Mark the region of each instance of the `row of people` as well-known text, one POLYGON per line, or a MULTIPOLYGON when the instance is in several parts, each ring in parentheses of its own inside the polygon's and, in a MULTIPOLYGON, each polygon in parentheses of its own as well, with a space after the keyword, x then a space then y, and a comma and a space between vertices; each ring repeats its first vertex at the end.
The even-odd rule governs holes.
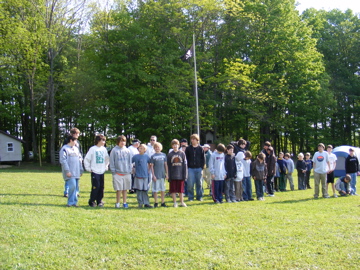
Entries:
MULTIPOLYGON (((288 153, 280 153, 277 159, 274 154, 270 143, 265 143, 264 150, 258 155, 251 167, 251 152, 246 150, 246 141, 241 139, 238 143, 237 155, 233 145, 229 145, 225 148, 223 144, 218 145, 215 152, 211 153, 208 145, 201 147, 199 143, 199 138, 197 134, 193 134, 190 139, 192 145, 186 146, 186 140, 182 140, 181 144, 184 150, 180 150, 180 142, 174 139, 171 143, 172 148, 167 156, 162 152, 162 145, 156 141, 156 137, 152 136, 148 145, 142 144, 138 146, 139 141, 133 141, 133 146, 126 148, 126 136, 119 136, 114 147, 109 156, 105 147, 106 138, 102 135, 96 136, 95 145, 91 147, 85 157, 84 162, 85 169, 91 173, 92 186, 89 203, 92 207, 103 207, 104 185, 104 174, 109 164, 112 173, 113 185, 116 195, 115 207, 120 209, 120 201, 122 196, 123 208, 128 208, 126 192, 135 188, 139 207, 152 208, 149 201, 148 190, 151 182, 155 203, 154 207, 159 207, 157 192, 161 192, 161 206, 166 207, 165 200, 165 179, 170 181, 170 192, 176 207, 176 194, 179 194, 181 206, 185 206, 184 197, 186 190, 189 201, 194 200, 194 185, 196 189, 196 199, 202 201, 203 191, 202 181, 204 177, 210 188, 210 193, 215 203, 222 203, 224 193, 226 202, 234 202, 252 200, 251 176, 254 180, 257 199, 264 200, 264 185, 269 196, 274 196, 274 190, 286 191, 286 184, 289 179, 290 189, 294 190, 292 175, 294 164, 288 153)), ((80 152, 76 145, 76 137, 69 135, 67 144, 60 150, 60 161, 62 165, 64 178, 69 187, 68 206, 77 205, 76 191, 82 170, 80 152)), ((311 161, 308 152, 305 157, 299 153, 297 164, 299 186, 300 190, 310 188, 309 181, 311 168, 314 163, 315 198, 319 197, 319 184, 324 182, 319 170, 325 164, 331 168, 327 156, 322 153, 325 147, 319 143, 320 159, 317 151, 311 161)), ((323 196, 328 197, 327 193, 323 186, 323 196)), ((330 171, 326 169, 326 174, 330 171)))

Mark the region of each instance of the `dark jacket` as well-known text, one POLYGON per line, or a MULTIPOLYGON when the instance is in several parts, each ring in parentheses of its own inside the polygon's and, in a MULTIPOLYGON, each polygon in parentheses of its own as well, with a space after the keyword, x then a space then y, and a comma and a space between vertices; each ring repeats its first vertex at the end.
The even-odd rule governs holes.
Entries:
POLYGON ((254 180, 265 180, 267 176, 267 166, 265 162, 265 161, 261 163, 260 162, 257 158, 252 164, 251 175, 257 179, 254 180))
POLYGON ((351 157, 349 154, 345 161, 345 167, 346 173, 354 173, 358 172, 359 168, 359 164, 358 160, 356 156, 351 157))
POLYGON ((277 161, 280 173, 285 174, 286 174, 287 170, 287 168, 286 161, 283 159, 277 159, 277 161))
POLYGON ((199 146, 194 148, 192 145, 190 145, 186 148, 185 153, 186 157, 188 166, 188 168, 199 168, 203 169, 205 164, 205 153, 203 149, 199 144, 199 146))
POLYGON ((306 170, 307 170, 307 165, 305 161, 306 160, 298 160, 296 164, 296 168, 298 172, 298 174, 302 174, 303 172, 301 171, 306 170))
POLYGON ((273 153, 273 151, 272 150, 268 156, 267 156, 265 160, 267 165, 267 176, 271 177, 275 175, 276 169, 276 158, 273 153))
POLYGON ((235 155, 227 155, 229 154, 225 155, 225 169, 227 174, 227 178, 234 178, 236 177, 237 169, 236 171, 235 155))

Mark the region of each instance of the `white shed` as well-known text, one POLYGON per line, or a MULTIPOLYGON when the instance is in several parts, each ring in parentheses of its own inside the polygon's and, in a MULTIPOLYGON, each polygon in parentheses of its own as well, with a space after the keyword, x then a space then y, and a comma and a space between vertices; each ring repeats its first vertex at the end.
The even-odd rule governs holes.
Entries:
POLYGON ((6 132, 0 130, 0 162, 18 162, 22 161, 22 143, 24 143, 24 141, 15 137, 11 135, 6 132))

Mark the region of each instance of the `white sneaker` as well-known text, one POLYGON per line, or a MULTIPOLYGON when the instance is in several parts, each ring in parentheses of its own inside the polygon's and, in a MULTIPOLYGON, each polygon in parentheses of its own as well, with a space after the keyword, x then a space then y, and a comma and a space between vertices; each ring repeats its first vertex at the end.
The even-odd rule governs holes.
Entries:
POLYGON ((333 197, 336 198, 339 196, 336 194, 335 193, 333 197))
POLYGON ((115 203, 115 208, 120 208, 120 203, 115 203))
POLYGON ((175 203, 174 202, 173 207, 177 208, 175 207, 178 207, 178 205, 179 204, 175 203))

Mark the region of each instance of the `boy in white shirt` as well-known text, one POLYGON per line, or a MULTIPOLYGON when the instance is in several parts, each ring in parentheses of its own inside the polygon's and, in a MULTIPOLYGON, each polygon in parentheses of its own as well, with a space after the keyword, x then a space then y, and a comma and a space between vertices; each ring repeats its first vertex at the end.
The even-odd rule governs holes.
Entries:
POLYGON ((327 191, 326 184, 327 172, 330 165, 328 157, 328 153, 324 151, 326 149, 325 148, 324 144, 320 143, 318 145, 318 152, 315 153, 313 157, 314 179, 315 190, 314 197, 316 200, 319 196, 319 187, 321 182, 322 190, 322 194, 324 198, 329 198, 327 191))
POLYGON ((85 157, 84 162, 84 166, 87 171, 91 172, 91 179, 92 187, 88 204, 92 207, 97 207, 95 206, 103 207, 104 203, 102 201, 104 194, 104 172, 108 169, 109 161, 109 156, 107 150, 104 146, 106 141, 106 137, 102 135, 97 135, 95 138, 95 145, 91 147, 85 157))

